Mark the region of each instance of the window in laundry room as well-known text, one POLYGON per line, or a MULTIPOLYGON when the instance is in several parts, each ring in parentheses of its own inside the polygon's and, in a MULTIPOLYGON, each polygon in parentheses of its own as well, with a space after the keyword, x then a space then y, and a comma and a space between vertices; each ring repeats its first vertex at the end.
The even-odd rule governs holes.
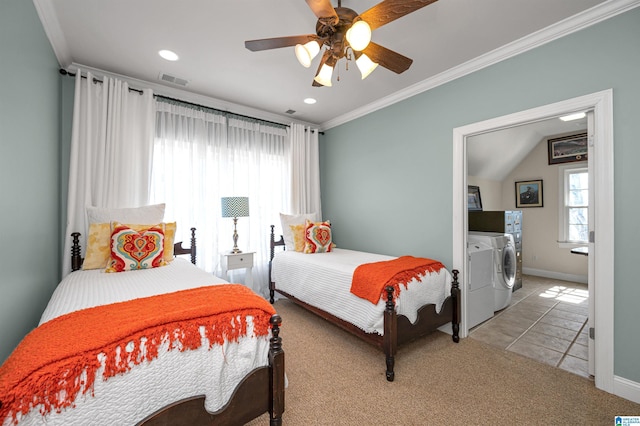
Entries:
POLYGON ((589 230, 588 221, 589 182, 588 175, 588 167, 565 166, 560 168, 560 180, 561 186, 560 190, 559 241, 564 243, 583 244, 588 243, 589 230))

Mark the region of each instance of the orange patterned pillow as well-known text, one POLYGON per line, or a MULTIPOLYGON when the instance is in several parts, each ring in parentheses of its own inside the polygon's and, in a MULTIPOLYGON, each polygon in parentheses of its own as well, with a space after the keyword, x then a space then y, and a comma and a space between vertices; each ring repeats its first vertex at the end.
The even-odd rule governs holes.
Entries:
POLYGON ((111 257, 105 272, 119 272, 142 269, 150 269, 166 265, 164 258, 164 225, 153 226, 143 231, 137 231, 125 225, 114 222, 111 237, 111 257))
POLYGON ((304 253, 320 253, 331 252, 333 247, 332 242, 331 226, 330 221, 316 222, 312 222, 306 219, 305 232, 305 242, 304 253))

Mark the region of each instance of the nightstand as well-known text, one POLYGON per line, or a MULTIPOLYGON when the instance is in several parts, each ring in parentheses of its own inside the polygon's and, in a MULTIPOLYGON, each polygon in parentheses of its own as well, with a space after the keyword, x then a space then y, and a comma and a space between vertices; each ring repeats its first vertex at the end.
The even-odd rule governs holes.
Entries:
POLYGON ((228 252, 220 254, 220 261, 222 272, 222 278, 229 282, 228 271, 236 269, 246 269, 246 286, 252 288, 253 275, 252 277, 253 260, 255 252, 251 252, 235 253, 228 252))

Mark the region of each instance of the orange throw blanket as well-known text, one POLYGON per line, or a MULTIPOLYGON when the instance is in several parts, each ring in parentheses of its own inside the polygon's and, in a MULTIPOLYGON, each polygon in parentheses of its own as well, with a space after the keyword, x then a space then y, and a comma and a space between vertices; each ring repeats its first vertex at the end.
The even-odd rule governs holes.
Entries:
POLYGON ((388 286, 394 286, 394 301, 400 292, 400 284, 404 285, 406 289, 409 282, 414 279, 418 279, 430 272, 439 272, 444 266, 441 262, 426 258, 418 258, 411 256, 404 256, 387 261, 376 262, 359 265, 355 270, 352 280, 351 292, 357 296, 367 300, 376 305, 381 298, 386 299, 385 294, 385 288, 388 286))
POLYGON ((266 336, 270 329, 269 319, 276 312, 269 303, 242 285, 231 284, 196 288, 76 311, 46 322, 29 333, 0 368, 0 424, 10 415, 16 423, 18 413, 27 414, 34 406, 41 405, 40 412, 44 415, 54 410, 59 413, 65 407, 73 406, 77 396, 91 390, 101 363, 97 356, 102 353, 106 356, 103 380, 128 371, 136 365, 156 358, 163 341, 169 341, 169 350, 177 349, 181 351, 197 349, 203 344, 199 327, 204 325, 210 348, 225 341, 235 341, 247 333, 246 315, 253 316, 254 336, 266 336), (133 352, 125 352, 128 342, 134 342, 133 352), (146 340, 141 344, 143 336, 146 340))

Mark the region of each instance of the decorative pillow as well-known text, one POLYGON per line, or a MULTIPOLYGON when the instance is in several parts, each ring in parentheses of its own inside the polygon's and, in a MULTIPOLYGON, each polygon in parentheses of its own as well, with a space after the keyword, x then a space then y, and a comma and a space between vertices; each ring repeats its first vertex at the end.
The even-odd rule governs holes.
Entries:
POLYGON ((103 269, 106 267, 110 257, 110 245, 111 223, 91 223, 89 226, 89 230, 87 238, 87 247, 84 260, 82 266, 82 270, 99 269, 103 269))
POLYGON ((304 252, 305 242, 305 236, 306 224, 301 224, 297 225, 289 225, 293 236, 294 246, 294 250, 297 252, 304 252))
POLYGON ((305 228, 305 242, 304 253, 323 253, 332 251, 332 238, 330 221, 314 222, 307 220, 305 228))
POLYGON ((165 265, 164 256, 164 233, 163 226, 153 226, 144 231, 137 231, 125 225, 114 222, 111 237, 111 258, 105 272, 120 272, 132 270, 157 268, 165 265))
POLYGON ((87 207, 86 210, 89 224, 96 223, 106 223, 117 222, 121 223, 146 224, 152 225, 163 222, 165 210, 165 203, 150 205, 132 208, 113 208, 87 207))
MULTIPOLYGON (((105 269, 110 259, 111 251, 111 223, 92 223, 89 227, 89 231, 87 239, 87 248, 82 267, 83 270, 97 269, 105 269)), ((164 226, 164 259, 167 264, 174 259, 174 242, 176 230, 176 222, 159 224, 164 226)), ((140 232, 148 229, 153 225, 145 224, 126 224, 126 226, 140 232)))
POLYGON ((305 225, 305 220, 316 221, 316 213, 306 214, 292 215, 288 215, 280 213, 281 224, 285 246, 286 250, 291 250, 295 249, 295 244, 294 240, 293 233, 290 227, 292 225, 305 225))

